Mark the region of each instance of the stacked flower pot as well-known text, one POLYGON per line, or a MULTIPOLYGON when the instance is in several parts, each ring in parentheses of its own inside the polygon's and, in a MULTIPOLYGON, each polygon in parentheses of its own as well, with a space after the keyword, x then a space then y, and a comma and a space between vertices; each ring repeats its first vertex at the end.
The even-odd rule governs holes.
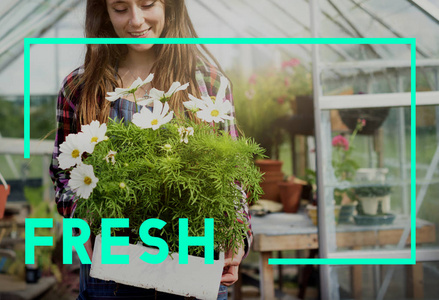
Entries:
POLYGON ((263 160, 256 160, 255 163, 256 166, 259 167, 261 173, 264 173, 262 182, 260 185, 264 193, 261 197, 265 199, 272 200, 277 202, 281 202, 280 195, 279 183, 283 181, 284 175, 281 170, 283 162, 278 160, 265 159, 263 160))
POLYGON ((294 177, 284 182, 284 175, 281 170, 283 161, 273 160, 258 160, 254 163, 260 168, 260 172, 265 174, 263 176, 263 181, 260 185, 264 192, 262 198, 282 203, 284 212, 289 213, 296 213, 299 208, 303 185, 300 183, 294 181, 294 177))

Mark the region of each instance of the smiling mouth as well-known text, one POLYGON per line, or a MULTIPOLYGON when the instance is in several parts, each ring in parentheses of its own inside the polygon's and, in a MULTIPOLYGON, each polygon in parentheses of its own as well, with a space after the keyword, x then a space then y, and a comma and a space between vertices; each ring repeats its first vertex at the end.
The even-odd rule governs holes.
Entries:
POLYGON ((130 32, 130 36, 131 35, 134 37, 141 37, 147 34, 151 28, 149 28, 141 32, 130 32))

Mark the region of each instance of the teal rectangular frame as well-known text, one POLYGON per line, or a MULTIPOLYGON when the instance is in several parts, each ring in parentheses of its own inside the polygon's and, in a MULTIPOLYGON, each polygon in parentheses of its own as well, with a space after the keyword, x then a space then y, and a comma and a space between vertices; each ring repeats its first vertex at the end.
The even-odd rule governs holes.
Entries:
MULTIPOLYGON (((416 230, 415 225, 416 213, 416 129, 416 39, 414 38, 186 38, 170 38, 168 39, 150 38, 147 43, 154 44, 403 44, 411 46, 411 135, 411 251, 411 258, 318 258, 314 259, 296 258, 286 258, 282 259, 270 258, 268 264, 275 265, 405 265, 416 264, 416 230)), ((24 158, 30 158, 30 50, 30 46, 36 44, 143 44, 145 40, 134 38, 24 38, 24 158)))

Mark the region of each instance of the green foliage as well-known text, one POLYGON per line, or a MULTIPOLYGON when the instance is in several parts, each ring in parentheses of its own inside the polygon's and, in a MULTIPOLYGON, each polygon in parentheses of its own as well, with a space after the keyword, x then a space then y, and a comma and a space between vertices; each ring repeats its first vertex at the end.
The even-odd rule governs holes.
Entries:
POLYGON ((11 137, 19 137, 23 135, 23 110, 21 106, 15 102, 8 101, 6 100, 0 99, 0 103, 1 107, 0 112, 0 129, 2 136, 11 137))
POLYGON ((355 148, 351 145, 348 150, 344 150, 340 147, 335 148, 334 152, 334 158, 332 162, 334 169, 334 173, 337 178, 341 180, 345 180, 350 181, 355 177, 356 172, 359 168, 359 164, 354 160, 350 158, 352 152, 355 148))
MULTIPOLYGON (((31 102, 30 116, 31 124, 30 137, 37 139, 44 137, 55 128, 55 105, 56 97, 32 97, 31 102)), ((21 101, 11 101, 0 99, 0 104, 1 108, 0 113, 0 131, 3 137, 22 137, 24 129, 23 125, 24 123, 24 112, 22 99, 21 101)), ((54 138, 54 133, 48 137, 50 138, 54 138)))
POLYGON ((303 178, 307 183, 313 186, 315 186, 317 183, 317 175, 315 171, 311 169, 306 169, 305 172, 305 176, 303 178))
POLYGON ((362 119, 358 119, 356 127, 352 134, 348 140, 342 135, 335 136, 332 141, 333 151, 333 156, 332 163, 334 170, 335 176, 340 180, 352 181, 354 179, 356 172, 359 167, 358 163, 353 159, 351 157, 352 153, 355 149, 353 143, 358 132, 362 130, 366 123, 366 121, 362 119))
MULTIPOLYGON (((216 250, 223 250, 227 247, 235 247, 242 243, 243 232, 248 231, 248 225, 237 220, 244 220, 241 201, 242 194, 234 182, 238 181, 242 187, 249 195, 248 202, 256 201, 262 191, 259 185, 261 174, 253 163, 253 156, 262 154, 262 150, 253 140, 241 138, 234 141, 229 135, 206 124, 198 124, 174 120, 156 130, 142 129, 131 123, 127 124, 112 121, 108 123, 107 135, 110 139, 97 144, 93 152, 83 162, 94 167, 94 172, 99 181, 88 199, 79 199, 77 203, 76 215, 87 220, 95 234, 100 233, 100 218, 129 218, 131 231, 138 234, 141 223, 148 218, 158 218, 168 223, 162 230, 149 230, 152 236, 160 237, 167 241, 171 252, 178 252, 178 218, 189 218, 189 236, 204 236, 204 218, 213 218, 215 223, 214 230, 216 250), (190 136, 187 144, 180 142, 178 126, 194 127, 194 135, 190 136), (117 152, 114 165, 104 159, 110 150, 117 152)), ((191 254, 200 255, 204 247, 193 247, 189 249, 191 254)))
MULTIPOLYGON (((353 143, 358 132, 362 130, 366 123, 366 121, 362 119, 358 119, 356 127, 349 139, 347 139, 342 135, 335 136, 332 141, 333 150, 332 165, 334 169, 334 174, 337 179, 343 181, 352 181, 354 178, 359 167, 360 167, 357 161, 351 157, 352 153, 355 149, 353 143)), ((342 204, 343 194, 346 194, 351 201, 355 200, 355 193, 350 189, 344 189, 334 188, 334 199, 337 205, 342 204)))
MULTIPOLYGON (((58 239, 61 235, 61 226, 57 226, 61 223, 61 217, 57 212, 55 203, 49 202, 43 200, 43 191, 44 187, 32 188, 26 186, 24 192, 27 201, 31 207, 31 211, 28 218, 53 218, 54 222, 54 226, 51 228, 35 228, 35 236, 49 236, 53 237, 53 246, 35 247, 35 261, 38 266, 42 270, 43 274, 52 274, 56 277, 58 281, 61 281, 61 274, 59 268, 53 261, 53 255, 58 239)), ((24 272, 25 268, 24 259, 24 250, 18 249, 16 251, 17 258, 7 267, 8 274, 14 275, 24 279, 25 275, 24 272)), ((25 238, 23 231, 23 238, 25 238)))
POLYGON ((236 110, 236 117, 238 124, 247 136, 255 138, 256 141, 268 150, 275 143, 280 143, 280 139, 277 126, 273 126, 273 122, 280 118, 294 113, 295 101, 296 96, 301 95, 312 95, 312 82, 309 70, 296 59, 284 62, 281 66, 265 68, 258 70, 249 78, 238 77, 230 78, 234 85, 234 99, 236 110))
POLYGON ((391 193, 391 187, 387 185, 367 185, 369 186, 365 186, 354 188, 354 192, 357 197, 380 197, 388 195, 391 193))

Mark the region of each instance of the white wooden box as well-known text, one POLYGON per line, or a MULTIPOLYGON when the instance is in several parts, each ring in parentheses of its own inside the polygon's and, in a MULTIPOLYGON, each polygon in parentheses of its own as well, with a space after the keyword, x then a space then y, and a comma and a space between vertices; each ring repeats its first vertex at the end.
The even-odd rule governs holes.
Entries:
POLYGON ((220 282, 224 265, 224 253, 220 253, 220 259, 214 261, 214 264, 210 265, 204 263, 204 258, 192 256, 188 256, 188 265, 179 264, 179 257, 177 253, 172 253, 172 259, 169 255, 165 261, 159 264, 148 264, 139 258, 146 251, 151 254, 158 254, 158 249, 131 244, 128 246, 112 246, 111 254, 116 255, 129 254, 129 264, 101 264, 101 235, 98 235, 95 241, 90 276, 96 278, 104 280, 112 280, 119 283, 149 289, 154 289, 163 292, 185 296, 190 296, 202 299, 217 299, 220 282))

